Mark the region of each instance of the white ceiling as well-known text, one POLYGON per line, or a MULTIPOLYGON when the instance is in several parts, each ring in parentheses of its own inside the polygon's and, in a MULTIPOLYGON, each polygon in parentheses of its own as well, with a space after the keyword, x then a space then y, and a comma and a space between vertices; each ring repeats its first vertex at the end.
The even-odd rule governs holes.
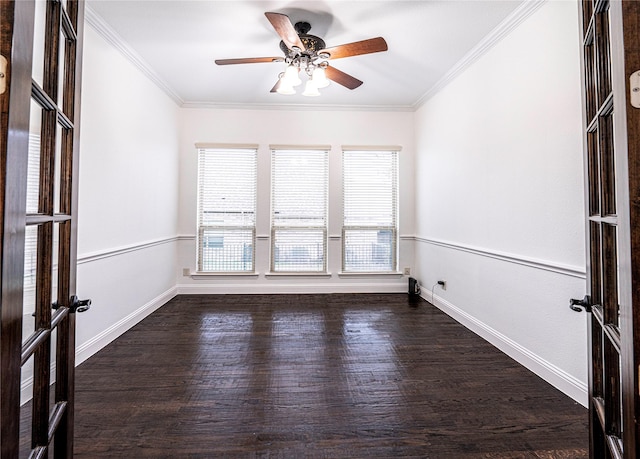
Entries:
POLYGON ((289 105, 397 109, 414 109, 435 85, 506 19, 513 17, 522 1, 475 0, 351 1, 336 0, 314 1, 243 1, 155 1, 87 0, 89 18, 134 55, 182 106, 270 106, 289 105), (287 14, 293 23, 304 20, 312 25, 311 33, 324 39, 328 47, 380 36, 387 40, 389 51, 331 61, 333 66, 363 81, 363 85, 353 91, 334 83, 323 90, 321 97, 286 96, 270 92, 285 64, 268 63, 216 66, 214 59, 249 57, 281 56, 278 36, 264 15, 268 11, 287 14))

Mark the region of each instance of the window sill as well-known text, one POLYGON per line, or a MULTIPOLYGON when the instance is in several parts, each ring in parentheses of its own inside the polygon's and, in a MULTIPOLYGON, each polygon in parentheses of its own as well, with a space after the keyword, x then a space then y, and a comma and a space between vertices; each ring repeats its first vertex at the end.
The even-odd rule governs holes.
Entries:
POLYGON ((341 278, 346 277, 344 278, 351 277, 388 277, 399 278, 403 276, 403 273, 399 272, 339 272, 338 275, 341 278))
POLYGON ((195 280, 201 280, 215 278, 237 278, 241 277, 248 278, 258 278, 259 274, 258 273, 244 272, 194 272, 189 275, 189 277, 195 280))
POLYGON ((303 277, 324 278, 332 278, 332 273, 312 272, 269 272, 264 274, 266 278, 289 277, 303 277))

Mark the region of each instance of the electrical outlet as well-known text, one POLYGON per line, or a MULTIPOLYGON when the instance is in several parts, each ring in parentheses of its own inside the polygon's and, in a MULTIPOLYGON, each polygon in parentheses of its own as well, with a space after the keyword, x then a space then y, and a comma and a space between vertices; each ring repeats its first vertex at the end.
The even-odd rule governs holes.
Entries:
POLYGON ((439 280, 438 279, 437 284, 440 285, 443 290, 446 290, 446 280, 439 280))
POLYGON ((190 276, 191 272, 190 273, 190 268, 183 268, 183 276, 186 277, 190 276))
POLYGON ((411 273, 411 269, 409 267, 405 267, 403 271, 403 274, 407 276, 409 276, 411 273))

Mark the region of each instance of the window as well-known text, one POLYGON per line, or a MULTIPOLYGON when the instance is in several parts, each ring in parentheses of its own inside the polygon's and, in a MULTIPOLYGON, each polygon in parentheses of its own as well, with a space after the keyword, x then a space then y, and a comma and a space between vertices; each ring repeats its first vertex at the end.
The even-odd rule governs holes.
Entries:
POLYGON ((276 272, 326 272, 327 234, 328 159, 328 148, 321 150, 294 150, 272 149, 272 166, 271 271, 276 272))
POLYGON ((232 148, 198 148, 198 241, 197 270, 205 272, 254 272, 255 223, 257 174, 257 148, 246 149, 232 148))
POLYGON ((353 151, 345 150, 343 154, 343 232, 342 236, 343 246, 343 272, 391 272, 397 270, 397 174, 397 151, 353 151))

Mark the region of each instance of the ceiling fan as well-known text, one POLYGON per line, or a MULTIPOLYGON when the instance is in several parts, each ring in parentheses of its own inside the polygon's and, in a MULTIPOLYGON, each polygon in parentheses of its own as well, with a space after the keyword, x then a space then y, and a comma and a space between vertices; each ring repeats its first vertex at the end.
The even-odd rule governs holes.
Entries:
POLYGON ((320 95, 318 89, 327 86, 331 80, 351 90, 360 86, 363 82, 352 76, 337 69, 329 64, 329 60, 379 52, 388 50, 387 44, 382 37, 374 38, 327 48, 323 39, 308 33, 311 28, 310 24, 306 22, 297 22, 294 26, 287 15, 266 11, 265 15, 281 39, 280 48, 284 52, 284 57, 266 57, 223 59, 214 60, 217 65, 245 64, 252 63, 285 62, 287 66, 285 71, 280 73, 278 81, 270 91, 282 94, 295 94, 294 86, 301 84, 299 76, 302 72, 307 75, 308 79, 303 95, 314 96, 320 95))

